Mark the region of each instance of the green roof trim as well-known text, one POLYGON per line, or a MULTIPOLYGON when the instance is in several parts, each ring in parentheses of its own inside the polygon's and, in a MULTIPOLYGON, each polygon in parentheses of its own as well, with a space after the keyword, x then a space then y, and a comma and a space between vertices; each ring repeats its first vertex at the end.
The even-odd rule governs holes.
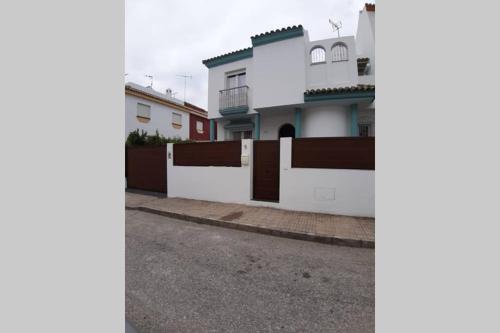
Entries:
POLYGON ((224 125, 225 130, 226 129, 239 130, 249 130, 254 128, 254 124, 251 120, 247 120, 239 119, 238 120, 234 120, 232 121, 228 124, 224 125))
POLYGON ((259 46, 288 39, 303 36, 304 32, 302 25, 295 26, 294 26, 271 31, 257 35, 251 37, 253 47, 259 46))
POLYGON ((204 60, 202 62, 207 68, 211 68, 217 66, 225 64, 252 57, 253 55, 253 48, 249 48, 243 49, 229 53, 219 56, 204 60))
POLYGON ((375 85, 359 85, 357 86, 336 88, 316 89, 311 90, 307 90, 304 94, 304 102, 309 102, 329 100, 349 99, 366 98, 375 98, 375 85))
POLYGON ((246 48, 201 61, 208 68, 219 66, 240 60, 253 57, 253 47, 305 35, 302 25, 295 26, 279 29, 257 35, 251 37, 253 47, 246 48))
POLYGON ((244 114, 248 112, 249 108, 246 104, 245 106, 243 106, 231 107, 220 110, 219 113, 224 116, 238 114, 244 114))

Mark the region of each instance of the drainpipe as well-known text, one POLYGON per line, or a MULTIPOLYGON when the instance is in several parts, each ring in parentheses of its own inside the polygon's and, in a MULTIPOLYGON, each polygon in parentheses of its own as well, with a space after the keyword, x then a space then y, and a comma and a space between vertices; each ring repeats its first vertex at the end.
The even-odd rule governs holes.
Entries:
POLYGON ((215 138, 215 124, 214 119, 210 119, 210 141, 213 142, 215 138))
POLYGON ((255 140, 259 140, 260 138, 260 114, 258 113, 256 113, 255 118, 255 140))
POLYGON ((296 138, 300 138, 301 136, 301 127, 302 113, 302 109, 300 108, 296 108, 295 111, 295 136, 296 138))
POLYGON ((350 105, 351 119, 351 136, 355 137, 359 136, 358 121, 358 104, 352 104, 350 105))

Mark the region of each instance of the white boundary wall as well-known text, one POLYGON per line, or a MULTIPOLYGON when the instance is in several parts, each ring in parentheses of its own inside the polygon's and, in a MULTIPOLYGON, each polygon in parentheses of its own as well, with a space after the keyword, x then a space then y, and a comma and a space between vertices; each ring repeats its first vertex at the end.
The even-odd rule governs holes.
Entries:
POLYGON ((370 217, 375 217, 375 170, 330 169, 302 168, 291 168, 292 143, 290 138, 282 138, 280 144, 280 208, 292 210, 328 213, 342 215, 370 217))
MULTIPOLYGON (((167 176, 168 196, 220 202, 238 203, 247 204, 251 195, 252 164, 250 163, 241 167, 189 166, 173 166, 173 144, 167 144, 167 176)), ((252 140, 242 140, 242 155, 249 155, 253 150, 252 140)))
POLYGON ((173 166, 173 144, 167 144, 167 172, 168 196, 220 202, 238 203, 256 206, 264 206, 291 210, 365 217, 375 217, 375 170, 355 170, 300 168, 291 168, 291 156, 292 142, 291 138, 282 138, 280 142, 280 203, 271 203, 252 200, 253 154, 253 140, 242 140, 242 156, 248 156, 248 164, 236 167, 173 166))

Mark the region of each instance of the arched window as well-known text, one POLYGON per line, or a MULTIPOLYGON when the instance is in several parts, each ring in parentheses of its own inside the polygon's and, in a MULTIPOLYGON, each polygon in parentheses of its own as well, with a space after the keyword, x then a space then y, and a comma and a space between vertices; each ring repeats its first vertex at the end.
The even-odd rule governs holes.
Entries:
POLYGON ((324 62, 326 61, 325 54, 325 50, 321 47, 317 46, 312 49, 310 53, 311 57, 311 64, 319 63, 324 62))
POLYGON ((341 61, 347 61, 348 59, 348 50, 347 46, 343 43, 337 43, 332 46, 332 52, 333 60, 334 62, 341 61))

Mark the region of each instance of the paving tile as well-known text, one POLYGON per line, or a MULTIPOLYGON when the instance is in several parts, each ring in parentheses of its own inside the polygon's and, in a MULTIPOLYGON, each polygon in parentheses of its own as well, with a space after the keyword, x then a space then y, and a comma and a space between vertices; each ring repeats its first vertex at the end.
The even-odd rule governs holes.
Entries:
POLYGON ((221 219, 233 223, 258 226, 273 230, 282 230, 307 234, 370 241, 375 241, 375 219, 304 212, 290 211, 267 207, 248 206, 239 204, 224 203, 178 198, 157 197, 148 195, 126 192, 126 206, 134 208, 145 207, 162 211, 188 215, 201 218, 221 219))

